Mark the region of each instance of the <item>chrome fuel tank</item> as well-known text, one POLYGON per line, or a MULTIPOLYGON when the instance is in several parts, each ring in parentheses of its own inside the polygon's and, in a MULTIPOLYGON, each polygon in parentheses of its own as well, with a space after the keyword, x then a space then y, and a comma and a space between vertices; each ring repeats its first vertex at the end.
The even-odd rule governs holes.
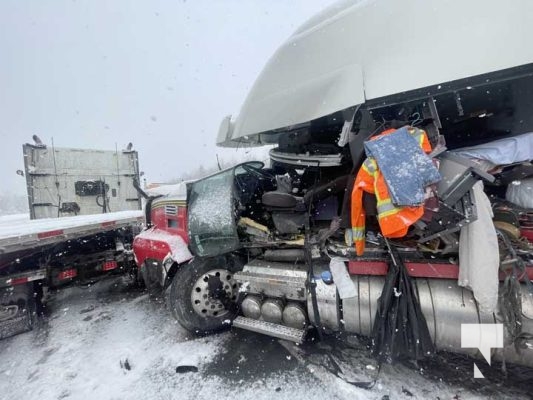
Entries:
MULTIPOLYGON (((501 323, 501 319, 498 314, 484 314, 480 312, 471 291, 458 286, 454 280, 420 278, 414 280, 419 296, 422 310, 426 319, 431 336, 437 349, 442 350, 467 354, 477 357, 481 356, 477 348, 461 348, 461 324, 490 324, 501 323)), ((317 299, 322 325, 335 331, 340 330, 370 336, 372 332, 372 328, 385 278, 376 276, 358 275, 351 278, 357 290, 357 296, 343 300, 339 298, 334 284, 327 285, 321 281, 317 281, 317 299)), ((533 367, 533 351, 529 347, 517 352, 504 327, 504 349, 493 349, 492 358, 509 362, 533 367)), ((522 284, 522 331, 526 333, 533 333, 533 297, 522 284)), ((314 316, 310 299, 308 299, 308 313, 310 320, 314 323, 314 316)))

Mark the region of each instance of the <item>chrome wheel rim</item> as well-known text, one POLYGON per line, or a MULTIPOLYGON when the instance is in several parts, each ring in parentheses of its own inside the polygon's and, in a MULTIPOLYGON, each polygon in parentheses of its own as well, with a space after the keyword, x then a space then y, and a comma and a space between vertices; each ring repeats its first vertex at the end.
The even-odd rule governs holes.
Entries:
POLYGON ((237 297, 238 289, 237 283, 234 281, 232 273, 224 269, 214 269, 202 275, 195 283, 191 292, 191 301, 192 307, 195 313, 205 318, 221 317, 225 315, 229 312, 220 300, 213 297, 211 293, 209 293, 208 281, 210 276, 217 277, 221 281, 223 289, 230 300, 235 301, 237 297))

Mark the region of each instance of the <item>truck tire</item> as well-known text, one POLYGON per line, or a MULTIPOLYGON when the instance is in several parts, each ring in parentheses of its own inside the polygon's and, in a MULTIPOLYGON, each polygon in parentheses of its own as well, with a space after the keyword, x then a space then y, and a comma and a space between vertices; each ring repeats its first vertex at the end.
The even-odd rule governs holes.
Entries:
POLYGON ((171 310, 178 323, 187 330, 201 335, 219 331, 230 326, 231 321, 236 317, 237 307, 232 306, 237 301, 239 287, 233 277, 233 273, 242 269, 242 265, 235 259, 224 257, 205 258, 197 258, 187 264, 180 267, 173 278, 170 291, 169 300, 171 310), (218 297, 212 293, 214 285, 221 289, 218 297), (220 301, 220 296, 225 297, 220 301))

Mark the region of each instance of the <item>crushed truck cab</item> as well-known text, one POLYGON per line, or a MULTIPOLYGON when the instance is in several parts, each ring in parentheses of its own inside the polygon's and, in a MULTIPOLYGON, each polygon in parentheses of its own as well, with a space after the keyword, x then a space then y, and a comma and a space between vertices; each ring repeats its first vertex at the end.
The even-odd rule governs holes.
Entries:
POLYGON ((148 199, 145 211, 147 226, 133 241, 133 249, 136 263, 139 267, 142 279, 148 288, 162 288, 168 286, 173 275, 178 266, 188 261, 193 257, 188 248, 186 204, 185 183, 171 187, 169 192, 164 195, 159 194, 148 199))
POLYGON ((524 16, 533 14, 533 4, 522 2, 474 1, 464 3, 379 0, 340 2, 310 20, 292 35, 272 57, 250 91, 237 118, 224 118, 217 139, 220 146, 271 145, 269 165, 249 161, 192 183, 187 188, 187 237, 193 260, 174 274, 170 296, 171 311, 183 327, 199 333, 222 329, 230 322, 237 327, 300 343, 309 330, 362 334, 372 337, 374 355, 385 361, 403 358, 421 359, 440 349, 480 356, 479 350, 461 347, 462 324, 504 324, 504 347, 493 351, 496 358, 533 367, 533 324, 532 277, 533 247, 531 243, 532 205, 526 198, 533 185, 533 52, 524 16))

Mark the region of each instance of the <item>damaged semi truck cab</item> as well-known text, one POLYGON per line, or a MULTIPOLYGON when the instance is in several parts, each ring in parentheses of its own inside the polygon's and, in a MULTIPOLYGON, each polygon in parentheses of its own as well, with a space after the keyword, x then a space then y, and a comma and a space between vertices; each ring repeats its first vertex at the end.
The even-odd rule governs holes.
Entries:
POLYGON ((275 53, 253 86, 237 118, 224 118, 218 136, 219 146, 272 145, 270 166, 249 161, 192 183, 187 188, 187 232, 193 261, 175 268, 170 296, 171 309, 180 324, 191 331, 210 332, 231 324, 236 327, 299 342, 312 326, 322 331, 341 331, 371 336, 389 359, 407 354, 417 358, 436 349, 479 355, 478 350, 461 348, 461 324, 504 324, 504 348, 493 351, 496 358, 533 367, 533 355, 526 339, 533 333, 533 302, 531 289, 533 246, 528 242, 531 204, 510 201, 509 190, 521 182, 527 191, 533 166, 533 52, 524 18, 533 15, 533 4, 522 2, 473 1, 466 4, 383 0, 370 2, 342 1, 307 22, 275 53), (406 225, 390 234, 383 222, 393 216, 406 225), (413 346, 405 353, 398 351, 399 335, 413 346), (437 179, 422 175, 420 165, 437 170, 437 179), (390 315, 404 323, 396 337, 390 315), (415 181, 423 196, 406 195, 415 181), (419 340, 428 342, 422 347, 411 344, 419 340), (410 24, 401 17, 408 9, 410 24), (509 298, 520 299, 511 307, 509 298), (358 239, 365 245, 355 248, 358 239))
POLYGON ((187 226, 186 195, 186 182, 176 185, 172 185, 169 191, 164 194, 149 195, 139 188, 146 200, 145 211, 146 228, 133 240, 133 250, 140 277, 148 289, 156 293, 162 288, 168 287, 177 268, 187 262, 193 257, 187 246, 188 241, 187 226))
MULTIPOLYGON (((187 203, 189 247, 196 259, 177 270, 170 293, 171 308, 178 321, 187 329, 197 332, 216 331, 233 321, 233 326, 297 342, 303 341, 307 331, 312 325, 328 332, 341 331, 373 336, 376 317, 391 266, 391 255, 381 236, 373 214, 369 211, 367 245, 363 256, 357 256, 352 241, 345 241, 350 228, 341 228, 346 188, 352 178, 319 180, 321 169, 272 163, 275 167, 265 168, 263 163, 243 163, 189 185, 187 203), (288 188, 286 182, 293 167, 298 167, 295 178, 311 174, 309 189, 301 196, 296 186, 288 188)), ((410 231, 408 236, 391 242, 406 271, 410 275, 432 343, 441 350, 472 353, 476 350, 461 348, 461 323, 502 323, 508 310, 483 311, 472 291, 457 284, 460 268, 457 262, 460 228, 477 219, 472 187, 481 179, 492 180, 490 175, 477 169, 461 158, 446 155, 439 157, 445 198, 456 196, 451 208, 439 197, 440 209, 432 208, 432 219, 410 231), (437 233, 430 229, 431 223, 439 219, 437 233)), ((529 290, 522 283, 517 294, 522 298, 522 334, 533 329, 529 319, 533 314, 533 304, 529 290)), ((529 350, 517 351, 513 344, 495 354, 506 361, 530 365, 529 350)), ((529 279, 533 274, 529 265, 533 249, 517 248, 523 263, 519 279, 529 279)), ((514 261, 502 250, 502 271, 496 271, 495 280, 505 280, 514 261)), ((476 273, 488 274, 489 270, 476 273)))

